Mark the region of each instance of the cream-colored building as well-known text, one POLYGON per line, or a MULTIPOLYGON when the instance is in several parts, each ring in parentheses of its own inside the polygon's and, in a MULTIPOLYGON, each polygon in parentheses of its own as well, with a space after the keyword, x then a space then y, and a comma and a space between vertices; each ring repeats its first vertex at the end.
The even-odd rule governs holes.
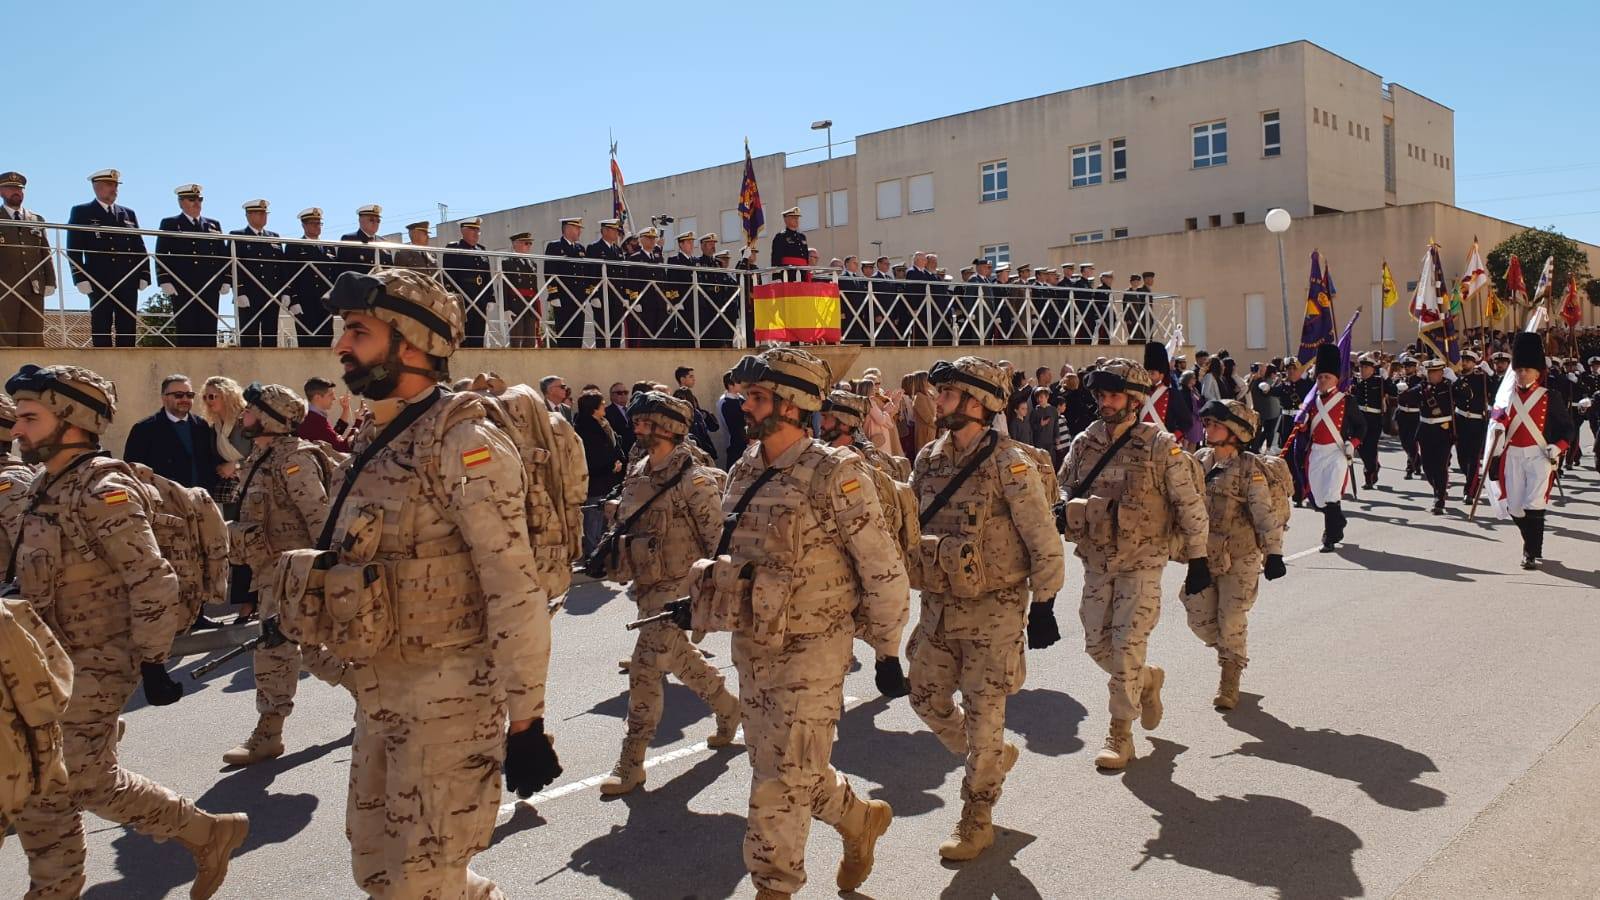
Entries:
MULTIPOLYGON (((769 223, 758 246, 763 263, 782 208, 800 206, 803 228, 824 262, 852 254, 903 261, 917 250, 936 250, 950 275, 977 255, 1016 265, 1094 262, 1123 288, 1131 271, 1157 271, 1157 290, 1182 296, 1187 335, 1199 344, 1281 354, 1282 316, 1276 241, 1260 225, 1267 210, 1281 206, 1296 219, 1285 239, 1292 332, 1297 336, 1311 249, 1319 249, 1333 262, 1341 312, 1365 304, 1369 327, 1358 331, 1357 345, 1408 340, 1414 332, 1401 304, 1380 318, 1370 300, 1381 262, 1387 259, 1403 293, 1413 279, 1428 239, 1440 240, 1449 274, 1458 274, 1475 234, 1485 252, 1521 226, 1455 208, 1454 111, 1305 40, 998 105, 857 136, 853 154, 790 166, 781 153, 754 158, 769 223)), ((667 239, 683 230, 719 232, 725 249, 736 250, 742 239, 736 208, 743 160, 626 186, 636 228, 662 214, 674 217, 667 239)), ((511 232, 532 231, 539 246, 556 236, 559 217, 581 214, 589 224, 585 240, 596 238, 595 222, 612 214, 610 188, 483 215, 486 246, 505 249, 511 232)), ((453 221, 440 226, 438 244, 457 236, 453 221)), ((1589 246, 1593 270, 1600 270, 1600 250, 1589 246)), ((1586 321, 1595 321, 1595 309, 1585 302, 1586 321)))

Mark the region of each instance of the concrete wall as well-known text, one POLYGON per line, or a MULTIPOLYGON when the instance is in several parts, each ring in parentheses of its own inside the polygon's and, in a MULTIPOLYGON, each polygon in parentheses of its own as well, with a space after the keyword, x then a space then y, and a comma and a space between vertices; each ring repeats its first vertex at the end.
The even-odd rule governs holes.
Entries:
POLYGON ((1396 202, 1402 204, 1437 200, 1449 204, 1455 204, 1454 111, 1398 85, 1390 85, 1394 103, 1397 182, 1396 202), (1408 144, 1418 152, 1408 155, 1408 144))

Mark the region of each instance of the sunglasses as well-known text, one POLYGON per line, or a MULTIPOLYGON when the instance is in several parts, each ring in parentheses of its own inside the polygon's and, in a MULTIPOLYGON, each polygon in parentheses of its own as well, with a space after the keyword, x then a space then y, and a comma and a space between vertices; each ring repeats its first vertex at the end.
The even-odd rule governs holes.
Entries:
POLYGON ((629 392, 625 390, 617 390, 611 392, 613 396, 626 396, 629 392))
POLYGON ((181 399, 188 399, 192 400, 196 395, 193 391, 187 392, 170 392, 164 395, 166 396, 181 399))

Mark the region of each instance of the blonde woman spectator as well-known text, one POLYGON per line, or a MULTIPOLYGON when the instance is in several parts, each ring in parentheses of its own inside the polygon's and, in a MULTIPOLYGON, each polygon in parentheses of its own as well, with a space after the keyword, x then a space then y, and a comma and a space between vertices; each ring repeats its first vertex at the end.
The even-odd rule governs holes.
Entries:
POLYGON ((238 468, 240 462, 251 452, 251 441, 243 435, 241 418, 245 403, 240 385, 229 377, 213 376, 203 383, 200 415, 211 427, 216 436, 216 449, 222 464, 218 466, 219 483, 212 495, 225 506, 237 501, 235 495, 239 484, 238 468))
POLYGON ((857 392, 868 398, 868 414, 862 426, 869 441, 885 453, 896 456, 904 456, 900 445, 898 415, 900 401, 899 390, 893 396, 883 391, 878 382, 877 369, 869 369, 855 387, 857 392))

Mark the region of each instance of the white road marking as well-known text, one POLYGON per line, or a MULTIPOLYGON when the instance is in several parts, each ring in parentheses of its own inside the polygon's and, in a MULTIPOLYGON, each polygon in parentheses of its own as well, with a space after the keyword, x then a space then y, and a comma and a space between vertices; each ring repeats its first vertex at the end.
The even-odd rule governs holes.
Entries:
MULTIPOLYGON (((500 806, 498 816, 503 818, 522 804, 534 806, 583 790, 596 787, 612 773, 608 771, 562 785, 500 806)), ((643 765, 647 770, 660 765, 703 753, 711 749, 704 740, 645 759, 643 765)), ((859 698, 846 695, 844 699, 844 709, 848 709, 859 702, 859 698)), ((736 734, 736 739, 742 740, 743 730, 742 725, 736 734)))

